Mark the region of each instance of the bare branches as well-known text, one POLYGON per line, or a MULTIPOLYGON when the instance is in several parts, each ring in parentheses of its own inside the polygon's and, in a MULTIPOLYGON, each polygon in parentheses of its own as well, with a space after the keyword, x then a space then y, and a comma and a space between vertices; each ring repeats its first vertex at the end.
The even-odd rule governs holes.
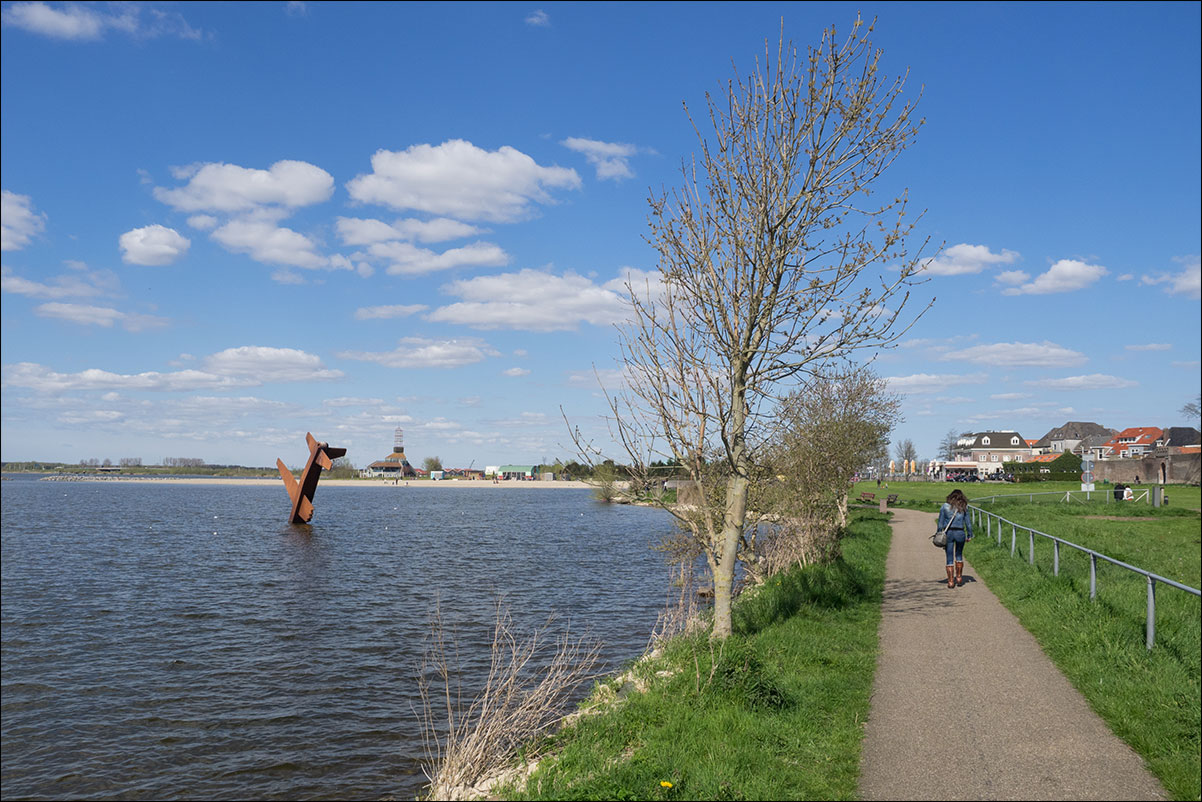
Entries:
POLYGON ((587 637, 574 637, 568 632, 552 638, 545 628, 520 641, 514 633, 510 615, 498 601, 492 640, 490 669, 482 692, 465 708, 462 702, 453 650, 437 608, 434 613, 431 637, 419 681, 423 707, 423 733, 429 765, 426 770, 430 783, 427 798, 447 800, 477 798, 488 781, 497 779, 511 766, 520 749, 536 748, 539 740, 561 717, 573 691, 592 679, 601 644, 587 637))

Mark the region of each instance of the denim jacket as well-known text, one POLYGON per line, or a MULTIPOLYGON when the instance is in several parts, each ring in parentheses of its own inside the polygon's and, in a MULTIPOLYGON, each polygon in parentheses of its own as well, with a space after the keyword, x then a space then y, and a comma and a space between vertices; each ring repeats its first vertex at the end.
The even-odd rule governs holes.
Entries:
POLYGON ((937 529, 941 531, 948 526, 947 536, 949 540, 963 540, 973 537, 971 521, 966 509, 964 513, 954 512, 949 503, 944 503, 940 510, 937 525, 937 529))

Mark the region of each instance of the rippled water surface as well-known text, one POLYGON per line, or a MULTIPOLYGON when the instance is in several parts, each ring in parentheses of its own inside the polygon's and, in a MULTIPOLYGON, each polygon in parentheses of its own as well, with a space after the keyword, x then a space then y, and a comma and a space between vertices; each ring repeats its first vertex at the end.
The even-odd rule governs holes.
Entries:
POLYGON ((415 678, 435 600, 456 633, 466 666, 486 659, 494 602, 503 595, 521 631, 542 625, 551 613, 601 637, 608 670, 642 651, 665 597, 667 570, 650 546, 670 525, 659 510, 594 503, 587 490, 491 488, 320 487, 312 526, 283 525, 289 503, 282 487, 46 482, 20 477, 2 483, 2 795, 6 798, 235 799, 414 798, 424 782, 415 678))

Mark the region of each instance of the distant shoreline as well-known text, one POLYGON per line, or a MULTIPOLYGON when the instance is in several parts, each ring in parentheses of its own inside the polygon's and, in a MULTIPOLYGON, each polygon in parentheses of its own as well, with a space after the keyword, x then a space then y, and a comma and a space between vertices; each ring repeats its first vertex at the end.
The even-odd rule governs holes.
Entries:
MULTIPOLYGON (((593 487, 586 482, 577 480, 535 481, 508 480, 495 483, 491 480, 402 480, 397 483, 386 480, 322 479, 318 487, 368 487, 398 489, 462 488, 519 489, 588 489, 593 487)), ((169 484, 244 486, 283 485, 282 480, 277 477, 214 477, 118 476, 114 475, 92 476, 72 475, 50 480, 75 482, 134 483, 162 485, 169 484)))

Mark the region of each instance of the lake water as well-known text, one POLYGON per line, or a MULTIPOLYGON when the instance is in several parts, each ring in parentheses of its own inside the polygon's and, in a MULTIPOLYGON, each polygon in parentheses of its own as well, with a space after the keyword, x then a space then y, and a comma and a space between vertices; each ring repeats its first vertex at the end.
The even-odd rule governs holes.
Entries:
POLYGON ((667 596, 667 568, 651 546, 671 525, 660 510, 594 503, 588 490, 547 489, 319 487, 312 526, 285 525, 289 502, 282 485, 234 486, 48 482, 20 476, 2 484, 2 797, 7 798, 157 799, 412 799, 424 786, 416 678, 436 599, 445 623, 455 632, 468 686, 487 662, 495 601, 503 596, 518 630, 527 632, 555 613, 576 632, 588 628, 604 643, 604 671, 640 655, 667 596))

